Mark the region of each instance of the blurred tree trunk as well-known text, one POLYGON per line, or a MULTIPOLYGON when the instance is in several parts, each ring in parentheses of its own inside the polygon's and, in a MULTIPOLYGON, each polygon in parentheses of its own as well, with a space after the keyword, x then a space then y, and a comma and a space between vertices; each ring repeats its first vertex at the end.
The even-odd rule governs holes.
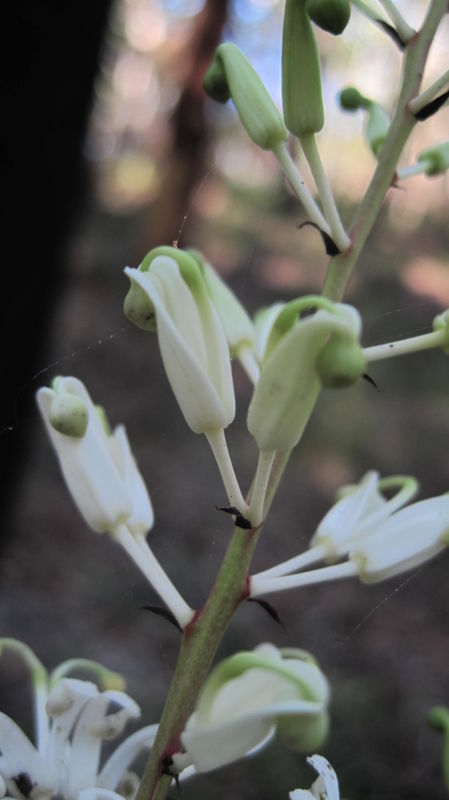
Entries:
POLYGON ((1 449, 4 467, 1 488, 4 514, 13 499, 13 489, 29 419, 35 414, 33 374, 40 368, 39 360, 51 322, 52 309, 63 279, 68 235, 83 194, 85 179, 82 158, 82 145, 91 104, 101 45, 112 0, 65 0, 22 0, 6 6, 2 14, 4 39, 12 46, 4 49, 8 55, 2 71, 3 139, 4 168, 3 189, 7 221, 3 237, 2 312, 0 316, 3 372, 3 389, 0 403, 1 449))
POLYGON ((185 49, 186 55, 186 72, 181 91, 180 98, 171 119, 172 145, 165 159, 162 189, 156 201, 149 210, 142 236, 142 251, 163 244, 171 244, 177 237, 192 198, 192 192, 197 184, 207 173, 206 158, 208 135, 204 112, 205 93, 202 87, 203 76, 209 66, 216 48, 221 41, 223 29, 226 23, 229 4, 228 0, 207 0, 201 13, 197 16, 191 37, 185 49))

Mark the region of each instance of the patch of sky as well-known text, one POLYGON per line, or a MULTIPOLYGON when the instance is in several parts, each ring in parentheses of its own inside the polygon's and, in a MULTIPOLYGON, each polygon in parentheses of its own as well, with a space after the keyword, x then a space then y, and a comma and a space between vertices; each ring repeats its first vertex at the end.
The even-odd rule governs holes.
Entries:
POLYGON ((192 17, 201 11, 205 4, 205 0, 165 0, 162 4, 163 11, 169 15, 181 17, 192 17))

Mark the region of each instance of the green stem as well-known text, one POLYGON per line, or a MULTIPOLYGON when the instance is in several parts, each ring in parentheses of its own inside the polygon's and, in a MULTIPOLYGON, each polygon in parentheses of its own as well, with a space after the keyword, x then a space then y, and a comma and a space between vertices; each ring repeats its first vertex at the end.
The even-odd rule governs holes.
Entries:
POLYGON ((388 134, 380 151, 378 165, 365 195, 360 204, 348 233, 353 243, 352 249, 331 259, 323 290, 324 295, 333 300, 341 300, 348 282, 356 265, 363 248, 377 218, 386 193, 394 178, 396 167, 404 146, 416 122, 415 118, 408 108, 408 104, 418 93, 428 53, 438 26, 446 10, 447 0, 433 0, 429 7, 428 13, 421 29, 406 47, 402 76, 402 84, 395 112, 388 134))
POLYGON ((246 531, 236 528, 232 537, 215 583, 206 606, 198 612, 194 619, 184 632, 177 664, 158 731, 142 780, 136 800, 161 800, 165 797, 171 779, 161 774, 162 759, 180 749, 179 737, 195 705, 196 700, 208 673, 218 646, 238 605, 248 597, 247 576, 253 552, 261 529, 246 531))

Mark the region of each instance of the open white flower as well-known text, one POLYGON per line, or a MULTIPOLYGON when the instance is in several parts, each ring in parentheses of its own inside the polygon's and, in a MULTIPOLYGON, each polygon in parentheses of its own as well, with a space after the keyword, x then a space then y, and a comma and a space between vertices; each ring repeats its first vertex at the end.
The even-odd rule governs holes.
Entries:
POLYGON ((441 552, 449 545, 449 493, 417 502, 404 508, 400 508, 416 491, 416 481, 405 476, 395 476, 379 481, 376 473, 368 473, 355 489, 336 504, 321 522, 314 537, 315 546, 295 557, 251 577, 250 582, 250 593, 252 597, 293 588, 357 575, 365 584, 382 581, 421 565, 441 552), (400 485, 402 481, 402 488, 388 502, 379 494, 378 487, 387 488, 400 485), (326 567, 309 570, 304 569, 318 560, 335 560, 344 556, 346 560, 326 567), (295 574, 289 574, 299 570, 304 570, 295 574))
POLYGON ((309 790, 297 789, 289 793, 290 800, 339 800, 340 797, 338 779, 334 770, 328 761, 323 756, 315 754, 307 758, 307 761, 319 776, 313 783, 309 790))
POLYGON ((170 609, 182 628, 192 619, 193 612, 181 597, 163 570, 148 545, 145 538, 154 521, 152 505, 145 485, 132 454, 124 426, 118 426, 113 432, 109 431, 104 412, 95 405, 83 383, 74 377, 60 377, 55 380, 52 388, 44 387, 37 392, 37 401, 46 429, 59 461, 68 488, 80 512, 89 526, 96 532, 108 532, 124 548, 170 609))
POLYGON ((62 664, 50 676, 30 648, 15 640, 0 639, 0 651, 9 649, 20 654, 30 669, 34 689, 36 745, 32 743, 11 718, 0 712, 0 778, 4 781, 8 794, 16 799, 48 800, 54 796, 66 800, 87 800, 99 797, 120 800, 126 795, 126 786, 139 784, 137 776, 129 770, 140 752, 152 746, 157 730, 157 725, 150 725, 140 729, 123 741, 102 764, 101 759, 103 742, 112 740, 121 734, 128 721, 139 717, 140 711, 135 701, 117 687, 124 683, 119 676, 97 663, 84 660, 72 660, 62 664), (67 673, 75 668, 92 671, 105 689, 101 692, 94 682, 67 677, 67 673), (101 794, 92 791, 101 786, 101 794))
POLYGON ((254 577, 263 579, 287 574, 302 569, 320 561, 333 562, 348 553, 352 542, 364 536, 366 531, 376 524, 386 519, 410 500, 418 490, 418 482, 412 476, 392 476, 381 479, 375 470, 366 473, 357 485, 344 486, 338 491, 339 498, 322 519, 311 539, 309 548, 293 558, 265 570, 254 577), (381 492, 391 489, 398 490, 388 501, 381 492))
POLYGON ((365 536, 354 542, 349 553, 349 561, 354 567, 361 580, 368 583, 381 581, 421 565, 441 552, 449 545, 449 493, 437 497, 429 498, 402 509, 378 526, 374 525, 367 531, 365 536))
POLYGON ((181 738, 187 757, 199 771, 208 771, 232 762, 265 743, 276 732, 283 742, 294 749, 310 752, 322 743, 327 731, 327 710, 329 691, 327 680, 313 659, 303 651, 288 648, 281 651, 271 644, 264 644, 249 652, 243 652, 224 660, 212 671, 199 698, 195 712, 189 719, 181 738))

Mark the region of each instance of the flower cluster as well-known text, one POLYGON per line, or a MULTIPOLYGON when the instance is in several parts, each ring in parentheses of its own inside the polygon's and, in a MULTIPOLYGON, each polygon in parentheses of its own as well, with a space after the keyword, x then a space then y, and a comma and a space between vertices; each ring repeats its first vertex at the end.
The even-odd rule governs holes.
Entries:
POLYGON ((0 711, 0 779, 9 795, 16 799, 47 800, 57 796, 65 800, 120 800, 133 798, 139 784, 139 777, 129 769, 139 754, 152 746, 157 730, 157 725, 145 726, 123 740, 106 760, 101 761, 103 742, 109 742, 120 736, 128 722, 140 716, 140 709, 132 698, 123 691, 124 682, 121 677, 97 663, 83 659, 73 659, 61 664, 50 674, 30 649, 20 642, 10 639, 0 639, 0 651, 11 650, 20 655, 30 670, 33 685, 36 741, 35 746, 10 717, 0 711), (71 672, 80 671, 93 673, 102 690, 94 682, 68 677, 71 672))

